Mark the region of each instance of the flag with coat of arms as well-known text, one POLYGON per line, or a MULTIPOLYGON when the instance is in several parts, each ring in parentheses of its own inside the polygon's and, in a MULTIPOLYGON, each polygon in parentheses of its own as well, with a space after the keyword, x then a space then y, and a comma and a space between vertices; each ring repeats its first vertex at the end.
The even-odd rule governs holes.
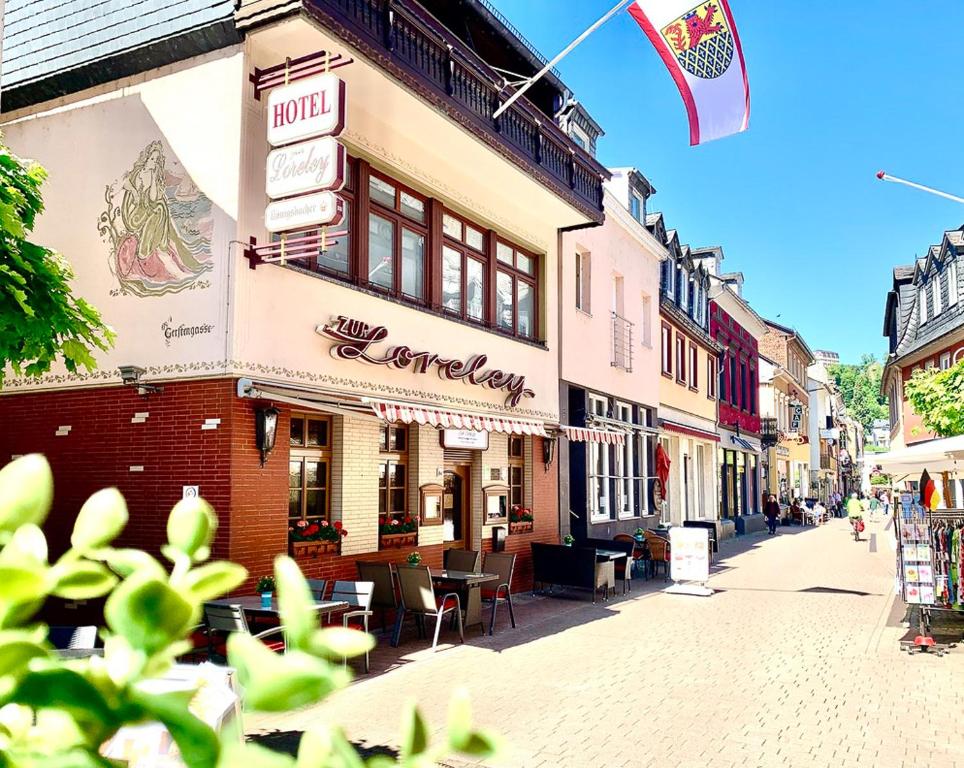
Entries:
POLYGON ((662 58, 677 86, 685 103, 690 129, 690 144, 695 145, 747 130, 750 107, 749 87, 740 39, 727 0, 704 0, 698 3, 693 0, 633 0, 628 11, 642 28, 662 58))

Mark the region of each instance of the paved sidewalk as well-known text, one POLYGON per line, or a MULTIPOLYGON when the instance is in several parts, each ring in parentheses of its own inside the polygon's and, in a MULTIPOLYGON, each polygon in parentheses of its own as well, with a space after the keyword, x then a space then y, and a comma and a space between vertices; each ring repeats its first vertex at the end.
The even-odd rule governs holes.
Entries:
POLYGON ((432 725, 442 729, 449 690, 463 684, 471 691, 476 721, 501 733, 510 742, 498 765, 538 767, 655 766, 840 766, 964 768, 964 730, 957 719, 964 713, 964 647, 943 657, 908 656, 897 649, 902 627, 887 626, 892 604, 894 553, 880 522, 870 524, 865 535, 878 531, 878 553, 869 553, 869 541, 855 543, 844 519, 817 528, 783 528, 775 538, 759 534, 724 543, 711 583, 719 592, 710 598, 661 594, 662 581, 636 583, 633 595, 593 607, 585 596, 520 600, 519 628, 430 653, 411 635, 395 657, 380 649, 379 663, 392 671, 363 678, 319 706, 280 717, 246 718, 249 733, 274 734, 270 741, 291 741, 310 723, 331 719, 343 725, 352 739, 370 746, 395 744, 400 703, 415 695, 432 725))

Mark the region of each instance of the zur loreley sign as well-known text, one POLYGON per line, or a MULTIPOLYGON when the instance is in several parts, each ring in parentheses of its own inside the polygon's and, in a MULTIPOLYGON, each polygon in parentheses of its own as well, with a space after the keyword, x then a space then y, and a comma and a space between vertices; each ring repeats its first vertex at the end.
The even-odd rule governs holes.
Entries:
POLYGON ((275 88, 270 94, 267 105, 267 141, 274 148, 268 155, 266 166, 266 192, 271 201, 265 209, 265 225, 268 232, 277 233, 340 223, 343 216, 343 205, 334 193, 344 186, 346 161, 345 148, 335 139, 344 130, 346 110, 346 90, 344 82, 330 72, 275 88))
POLYGON ((485 354, 474 355, 465 360, 447 359, 431 352, 418 352, 405 345, 391 346, 382 354, 375 353, 370 347, 388 338, 388 330, 383 326, 371 326, 361 321, 338 315, 331 324, 316 326, 316 332, 338 342, 331 348, 331 354, 340 359, 355 360, 402 369, 411 368, 415 373, 426 374, 434 365, 440 378, 447 380, 461 380, 471 384, 508 392, 505 404, 514 407, 525 397, 535 397, 534 391, 525 387, 525 376, 491 368, 482 370, 488 359, 485 354))

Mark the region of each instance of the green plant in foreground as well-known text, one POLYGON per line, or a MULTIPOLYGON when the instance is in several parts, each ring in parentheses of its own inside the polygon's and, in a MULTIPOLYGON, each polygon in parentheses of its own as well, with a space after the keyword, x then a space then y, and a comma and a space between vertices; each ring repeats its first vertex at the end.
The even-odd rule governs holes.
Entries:
MULTIPOLYGON (((185 763, 192 768, 349 768, 432 765, 449 751, 481 758, 495 753, 493 737, 471 729, 467 697, 460 693, 452 699, 446 744, 430 746, 427 726, 414 705, 405 709, 399 761, 380 755, 364 762, 337 727, 323 724, 304 733, 296 758, 239 740, 237 732, 216 733, 188 710, 194 691, 157 693, 149 682, 163 676, 177 657, 191 648, 187 638, 202 616, 202 604, 238 587, 248 577, 244 567, 225 561, 207 562, 218 521, 213 509, 201 499, 181 500, 170 513, 163 555, 171 570, 145 551, 110 546, 129 519, 125 502, 117 489, 100 490, 84 503, 75 522, 68 552, 49 564, 46 540, 40 528, 54 498, 50 467, 42 456, 30 454, 0 469, 0 766, 15 768, 91 768, 118 765, 100 756, 98 748, 124 725, 163 722, 177 743, 185 763), (47 628, 33 619, 49 595, 73 600, 105 597, 104 658, 59 659, 46 640, 47 628)), ((295 561, 280 555, 274 563, 281 619, 287 630, 288 653, 277 655, 249 635, 235 634, 228 639, 228 661, 237 671, 245 706, 252 711, 279 712, 314 703, 350 681, 340 659, 362 654, 374 644, 370 635, 339 627, 320 629, 308 586, 295 561)))

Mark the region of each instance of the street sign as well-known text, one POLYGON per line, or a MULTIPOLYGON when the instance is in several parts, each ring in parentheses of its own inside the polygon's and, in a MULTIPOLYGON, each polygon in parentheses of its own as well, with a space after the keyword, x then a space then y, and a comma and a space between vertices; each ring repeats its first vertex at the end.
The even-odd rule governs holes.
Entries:
POLYGON ((265 225, 268 231, 274 233, 340 223, 343 217, 343 202, 333 192, 322 192, 273 202, 265 208, 265 225))

